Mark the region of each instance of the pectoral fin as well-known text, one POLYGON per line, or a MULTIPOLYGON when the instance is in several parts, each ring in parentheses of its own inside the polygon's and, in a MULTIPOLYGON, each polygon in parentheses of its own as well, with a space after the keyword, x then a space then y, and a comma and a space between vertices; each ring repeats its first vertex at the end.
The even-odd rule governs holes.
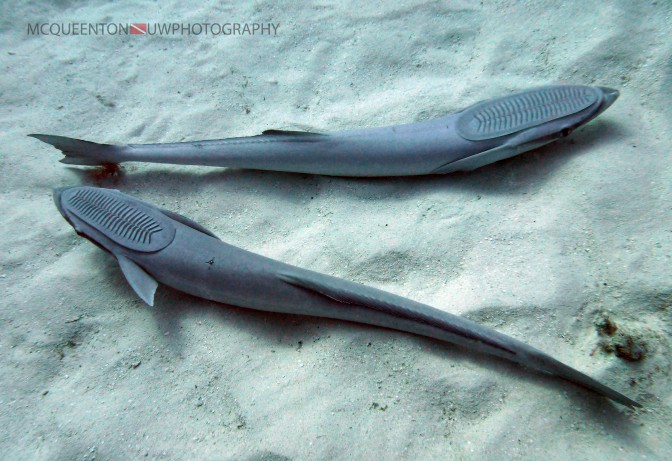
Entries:
POLYGON ((470 171, 495 162, 518 155, 520 152, 513 146, 505 144, 494 148, 441 166, 430 173, 433 174, 445 174, 460 171, 470 171))
POLYGON ((178 213, 163 209, 162 208, 162 213, 171 218, 187 226, 220 240, 215 234, 203 226, 192 220, 178 213))
POLYGON ((154 297, 158 284, 158 282, 143 269, 134 262, 124 256, 116 255, 123 273, 131 286, 141 299, 150 306, 153 306, 154 302, 154 297))
POLYGON ((529 130, 512 138, 502 145, 486 151, 452 162, 442 165, 431 172, 431 174, 443 174, 461 171, 471 171, 486 165, 515 156, 528 151, 548 144, 563 136, 559 132, 557 136, 553 136, 538 138, 536 133, 532 133, 533 130, 529 130))

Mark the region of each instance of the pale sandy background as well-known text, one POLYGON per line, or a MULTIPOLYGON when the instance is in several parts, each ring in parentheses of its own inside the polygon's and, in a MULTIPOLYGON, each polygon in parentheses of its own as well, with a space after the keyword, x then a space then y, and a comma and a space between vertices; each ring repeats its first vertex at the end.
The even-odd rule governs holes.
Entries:
POLYGON ((672 5, 669 1, 544 2, 253 2, 221 6, 219 2, 123 2, 120 6, 98 1, 4 2, 0 14, 1 233, 0 238, 0 458, 5 460, 156 459, 269 460, 346 459, 670 459, 672 451, 671 310, 672 179, 670 124, 672 120, 672 5), (645 408, 634 413, 556 379, 543 377, 502 361, 402 333, 334 321, 259 313, 204 301, 161 287, 155 308, 146 308, 127 285, 113 259, 74 233, 52 204, 52 187, 97 182, 85 169, 66 169, 55 150, 24 135, 37 131, 109 142, 164 142, 256 134, 265 129, 304 125, 327 130, 411 122, 450 113, 476 101, 532 86, 558 82, 619 87, 622 97, 598 119, 557 144, 465 175, 369 180, 205 168, 130 164, 121 180, 101 183, 194 218, 230 243, 287 262, 382 288, 471 318, 538 347, 640 401, 645 408), (278 37, 26 37, 27 21, 145 22, 279 22, 278 37), (599 341, 628 341, 646 342, 648 355, 634 364, 605 351, 599 341), (603 312, 621 328, 615 338, 600 338, 595 325, 603 312))

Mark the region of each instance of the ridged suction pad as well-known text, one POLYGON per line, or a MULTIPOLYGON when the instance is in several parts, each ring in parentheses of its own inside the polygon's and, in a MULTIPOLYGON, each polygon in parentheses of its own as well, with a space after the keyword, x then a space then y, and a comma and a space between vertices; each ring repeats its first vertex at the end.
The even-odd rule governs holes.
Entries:
POLYGON ((466 109, 461 115, 457 123, 458 133, 466 139, 475 141, 500 137, 526 129, 582 111, 599 101, 600 96, 596 88, 585 86, 551 86, 533 89, 501 98, 482 102, 466 109))
POLYGON ((150 252, 161 250, 171 243, 175 235, 175 228, 170 219, 160 212, 115 190, 79 187, 65 190, 60 197, 61 207, 66 211, 75 215, 80 219, 118 244, 135 251, 150 252))

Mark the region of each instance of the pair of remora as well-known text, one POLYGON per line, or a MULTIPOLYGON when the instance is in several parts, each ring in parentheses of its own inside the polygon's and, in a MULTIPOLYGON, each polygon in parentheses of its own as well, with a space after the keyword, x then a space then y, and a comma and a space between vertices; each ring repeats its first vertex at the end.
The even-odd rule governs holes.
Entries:
MULTIPOLYGON (((369 287, 282 263, 224 243, 211 232, 186 217, 156 207, 114 190, 85 187, 71 187, 54 191, 57 208, 77 232, 116 257, 129 283, 142 299, 151 305, 159 282, 190 294, 211 300, 260 310, 334 318, 396 329, 460 345, 510 360, 522 365, 563 378, 627 406, 640 407, 637 402, 526 344, 468 320, 411 300, 369 287)), ((223 166, 348 176, 386 176, 431 174, 473 169, 545 144, 568 134, 604 111, 618 96, 618 92, 609 88, 578 86, 550 86, 476 104, 456 114, 432 121, 391 127, 320 134, 271 130, 259 136, 187 143, 113 146, 49 135, 32 135, 56 146, 65 153, 64 163, 90 165, 136 161, 223 166)))

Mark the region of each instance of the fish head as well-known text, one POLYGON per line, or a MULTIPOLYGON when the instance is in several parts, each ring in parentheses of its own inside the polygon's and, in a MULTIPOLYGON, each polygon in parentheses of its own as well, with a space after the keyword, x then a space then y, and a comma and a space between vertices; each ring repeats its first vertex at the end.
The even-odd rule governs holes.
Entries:
POLYGON ((613 88, 573 85, 558 85, 531 89, 501 98, 480 102, 460 112, 456 122, 457 133, 465 140, 476 145, 479 152, 442 166, 433 173, 447 173, 455 171, 469 171, 494 162, 515 156, 527 151, 543 146, 568 135, 575 129, 589 122, 610 107, 619 96, 619 92, 613 88))
POLYGON ((491 142, 499 139, 510 148, 515 147, 519 153, 539 146, 568 135, 575 129, 587 123, 602 113, 615 102, 619 95, 618 90, 606 87, 575 85, 555 85, 532 89, 500 98, 478 103, 462 111, 457 122, 457 130, 461 137, 474 142, 487 140, 491 142))
POLYGON ((135 252, 148 253, 160 251, 172 242, 176 231, 173 222, 156 207, 140 201, 117 190, 83 186, 77 186, 54 189, 53 196, 56 206, 65 219, 70 223, 77 233, 103 249, 116 255, 135 252))

